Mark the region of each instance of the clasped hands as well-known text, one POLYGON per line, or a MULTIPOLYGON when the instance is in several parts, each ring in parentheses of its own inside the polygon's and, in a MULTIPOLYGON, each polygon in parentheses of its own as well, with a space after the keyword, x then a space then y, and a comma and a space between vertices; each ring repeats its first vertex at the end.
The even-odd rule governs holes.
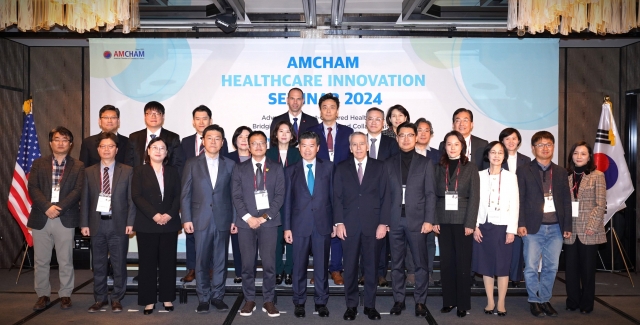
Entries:
POLYGON ((261 215, 263 216, 255 217, 249 217, 246 221, 248 225, 249 225, 251 229, 257 229, 261 226, 260 225, 267 221, 266 214, 261 215))
POLYGON ((153 217, 153 221, 154 221, 159 225, 166 225, 172 218, 171 216, 165 213, 163 214, 158 213, 153 217))

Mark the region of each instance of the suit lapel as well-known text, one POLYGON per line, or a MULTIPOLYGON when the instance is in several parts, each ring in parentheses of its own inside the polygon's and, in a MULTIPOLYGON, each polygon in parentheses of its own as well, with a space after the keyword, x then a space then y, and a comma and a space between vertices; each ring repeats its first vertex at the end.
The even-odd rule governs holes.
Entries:
MULTIPOLYGON (((215 189, 215 184, 211 184, 211 180, 210 175, 208 168, 208 164, 206 158, 206 154, 204 154, 198 157, 199 161, 200 160, 198 163, 199 168, 201 168, 204 175, 206 175, 207 181, 207 183, 212 187, 210 188, 215 189)), ((219 157, 218 160, 219 158, 218 175, 220 175, 221 165, 221 160, 219 157)))
POLYGON ((533 173, 533 177, 536 181, 540 189, 544 191, 542 184, 542 180, 539 172, 538 171, 539 166, 535 159, 534 159, 530 165, 529 163, 529 167, 531 170, 532 175, 533 173))
POLYGON ((114 166, 114 170, 113 179, 111 183, 110 189, 112 193, 115 186, 117 184, 122 172, 120 164, 116 162, 114 166))
POLYGON ((61 191, 64 185, 65 185, 69 175, 70 175, 70 173, 73 168, 74 162, 73 164, 73 159, 70 159, 70 156, 67 155, 65 166, 61 181, 60 182, 60 187, 61 191))
MULTIPOLYGON (((316 181, 321 177, 323 172, 321 166, 324 161, 321 162, 320 160, 316 158, 316 164, 315 169, 314 182, 313 193, 317 193, 318 191, 319 182, 316 181)), ((308 186, 306 186, 308 191, 311 196, 313 196, 308 190, 308 186)), ((305 178, 304 178, 304 174, 302 179, 307 179, 305 178)))
MULTIPOLYGON (((99 187, 99 191, 102 192, 102 178, 101 169, 97 167, 93 173, 93 176, 94 180, 99 187)), ((98 163, 98 166, 100 166, 100 163, 98 163)), ((115 178, 114 176, 114 180, 115 182, 115 178)))
MULTIPOLYGON (((357 172, 357 168, 353 159, 349 159, 349 174, 352 175, 352 176, 356 182, 356 184, 362 185, 359 180, 357 172)), ((364 180, 364 175, 363 177, 363 182, 364 180)))

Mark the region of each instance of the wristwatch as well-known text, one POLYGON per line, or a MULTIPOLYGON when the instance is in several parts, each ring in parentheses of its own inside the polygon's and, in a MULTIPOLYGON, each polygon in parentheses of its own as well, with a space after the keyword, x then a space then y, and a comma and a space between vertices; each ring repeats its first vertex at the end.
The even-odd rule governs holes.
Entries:
POLYGON ((261 217, 266 220, 271 220, 271 218, 272 217, 268 216, 269 215, 265 213, 265 215, 264 213, 261 217))

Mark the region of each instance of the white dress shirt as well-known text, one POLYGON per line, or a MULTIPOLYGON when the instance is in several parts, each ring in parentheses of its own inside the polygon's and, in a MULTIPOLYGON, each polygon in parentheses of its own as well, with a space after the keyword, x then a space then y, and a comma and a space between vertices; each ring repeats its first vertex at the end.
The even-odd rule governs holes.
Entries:
POLYGON ((471 135, 469 135, 469 136, 465 138, 465 141, 467 146, 467 150, 466 155, 470 162, 471 160, 472 162, 472 156, 471 139, 471 135))
POLYGON ((358 169, 358 164, 362 163, 362 169, 363 175, 364 175, 366 167, 368 157, 366 155, 365 158, 360 162, 354 157, 355 166, 356 170, 356 174, 358 169))
POLYGON ((376 136, 372 136, 369 132, 367 135, 368 139, 368 143, 370 147, 369 150, 370 153, 372 150, 371 146, 375 146, 376 152, 376 157, 374 157, 376 160, 379 154, 379 147, 381 142, 382 134, 380 133, 376 136), (371 140, 372 139, 376 139, 375 144, 376 145, 372 145, 371 140))
MULTIPOLYGON (((258 169, 256 165, 257 163, 261 163, 263 174, 266 173, 265 164, 266 160, 266 156, 260 161, 256 161, 252 155, 252 157, 251 159, 254 173, 254 177, 256 174, 258 169)), ((245 222, 250 218, 253 217, 248 213, 247 212, 242 218, 245 222)), ((266 181, 264 185, 265 187, 265 191, 266 189, 266 181)))
POLYGON ((219 165, 219 155, 215 158, 211 158, 207 155, 205 154, 206 156, 206 160, 209 174, 212 186, 212 189, 215 188, 217 177, 219 165))
POLYGON ((159 137, 161 132, 162 128, 158 129, 155 133, 150 131, 147 127, 147 133, 145 146, 145 150, 146 152, 149 143, 151 139, 151 135, 154 134, 157 136, 155 137, 159 137))

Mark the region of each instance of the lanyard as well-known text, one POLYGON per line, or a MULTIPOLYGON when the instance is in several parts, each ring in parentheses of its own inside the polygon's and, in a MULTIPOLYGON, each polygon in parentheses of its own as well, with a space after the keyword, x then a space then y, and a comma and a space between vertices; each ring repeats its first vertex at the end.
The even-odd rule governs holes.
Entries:
MULTIPOLYGON (((499 206, 500 201, 501 183, 501 177, 502 171, 503 169, 501 167, 501 170, 498 176, 499 176, 498 193, 497 205, 499 206)), ((488 204, 489 208, 491 206, 491 202, 490 198, 491 194, 491 184, 490 186, 490 192, 488 200, 488 204)), ((491 181, 491 177, 490 170, 488 170, 489 176, 489 181, 491 181)))
MULTIPOLYGON (((262 167, 263 173, 263 183, 266 191, 266 159, 265 162, 262 167)), ((257 190, 257 181, 256 174, 254 171, 254 190, 257 190)))
POLYGON ((549 194, 552 194, 552 181, 553 171, 551 167, 550 169, 550 177, 549 184, 550 182, 549 189, 549 194))
MULTIPOLYGON (((448 164, 446 168, 445 179, 445 189, 448 193, 448 182, 449 184, 448 177, 449 172, 449 168, 448 164)), ((458 178, 460 170, 460 161, 458 164, 456 176, 455 190, 453 191, 457 192, 458 184, 458 178)))
POLYGON ((575 170, 573 173, 573 186, 571 190, 574 195, 574 198, 577 198, 578 194, 579 188, 578 188, 577 175, 580 175, 581 178, 583 178, 584 172, 579 174, 576 174, 575 170))

